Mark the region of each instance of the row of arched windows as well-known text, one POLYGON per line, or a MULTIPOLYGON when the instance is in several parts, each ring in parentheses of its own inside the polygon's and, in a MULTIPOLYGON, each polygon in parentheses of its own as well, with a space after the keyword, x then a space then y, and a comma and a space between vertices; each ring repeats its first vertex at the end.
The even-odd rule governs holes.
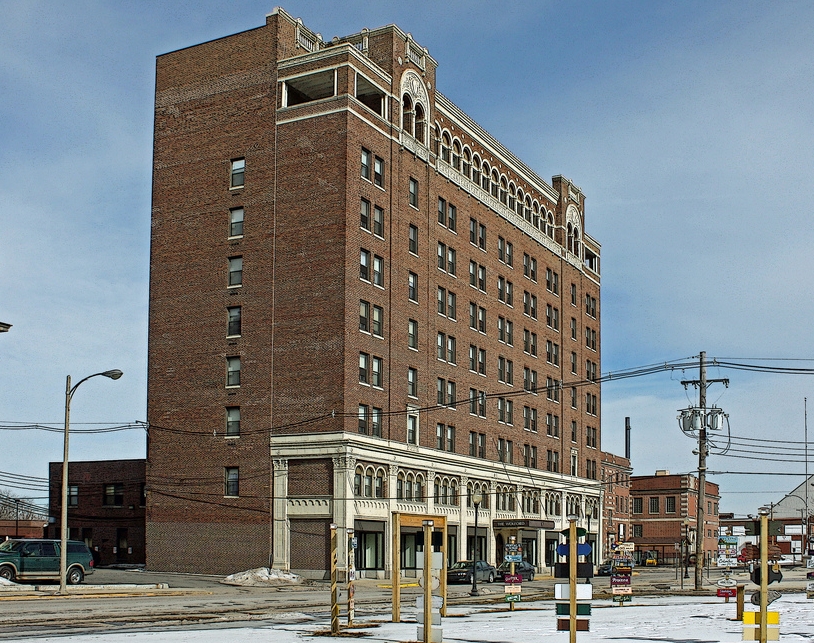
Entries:
POLYGON ((500 174, 496 168, 491 168, 487 160, 482 160, 479 154, 471 151, 468 146, 462 144, 457 138, 453 139, 450 133, 436 125, 433 131, 432 151, 443 161, 462 174, 468 179, 522 217, 534 227, 553 239, 555 230, 554 215, 529 194, 527 194, 504 174, 500 174))
MULTIPOLYGON (((358 465, 354 475, 354 493, 356 497, 373 498, 386 498, 385 481, 385 470, 381 467, 358 465)), ((540 514, 542 498, 544 513, 549 516, 560 516, 562 511, 561 494, 557 492, 546 492, 542 494, 538 489, 523 489, 520 495, 522 510, 528 514, 540 514)), ((423 474, 406 471, 398 473, 396 484, 396 499, 416 502, 425 502, 425 478, 423 474)), ((460 502, 459 483, 454 476, 436 476, 434 483, 433 496, 435 504, 449 506, 458 506, 460 502)), ((599 519, 599 502, 593 498, 585 498, 585 510, 583 515, 582 498, 578 495, 568 494, 566 498, 566 515, 589 516, 599 519)), ((494 495, 495 509, 499 511, 515 511, 518 493, 515 487, 507 485, 496 485, 494 495)), ((479 492, 481 496, 480 509, 489 509, 491 492, 488 482, 471 482, 467 484, 466 503, 467 508, 475 507, 472 500, 474 492, 479 492)))

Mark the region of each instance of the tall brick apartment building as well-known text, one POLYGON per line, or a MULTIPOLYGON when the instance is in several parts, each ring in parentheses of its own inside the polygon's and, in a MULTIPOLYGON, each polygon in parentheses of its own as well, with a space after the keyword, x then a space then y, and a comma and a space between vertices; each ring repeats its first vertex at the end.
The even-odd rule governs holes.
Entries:
MULTIPOLYGON (((436 88, 436 61, 411 36, 392 25, 326 41, 278 8, 261 27, 157 57, 149 333, 147 561, 149 568, 227 572, 268 564, 318 577, 329 567, 328 525, 356 529, 356 564, 364 575, 386 576, 390 569, 393 513, 447 517, 449 559, 471 556, 475 539, 473 489, 483 493, 477 537, 483 557, 496 561, 509 534, 525 542, 527 559, 540 566, 550 564, 566 515, 576 513, 595 541, 600 530, 599 244, 585 233, 585 198, 579 186, 558 175, 548 184, 436 88)), ((415 529, 401 528, 402 568, 415 567, 415 529)))

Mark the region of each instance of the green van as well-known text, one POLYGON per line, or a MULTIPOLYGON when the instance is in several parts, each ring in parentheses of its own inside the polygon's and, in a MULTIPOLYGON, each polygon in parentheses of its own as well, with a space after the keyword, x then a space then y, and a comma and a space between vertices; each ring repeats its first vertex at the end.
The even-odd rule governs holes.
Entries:
MULTIPOLYGON (((52 580, 59 581, 60 563, 60 540, 50 539, 10 539, 0 543, 0 577, 9 581, 24 580, 52 580)), ((72 585, 81 583, 86 575, 93 573, 93 556, 85 543, 80 541, 67 541, 67 583, 72 585)))

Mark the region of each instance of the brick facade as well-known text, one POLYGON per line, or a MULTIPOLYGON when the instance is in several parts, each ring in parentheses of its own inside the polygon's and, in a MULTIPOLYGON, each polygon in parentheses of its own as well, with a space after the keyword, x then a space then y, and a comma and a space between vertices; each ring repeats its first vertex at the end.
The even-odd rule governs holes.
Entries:
MULTIPOLYGON (((595 540, 599 532, 600 372, 599 244, 585 233, 585 198, 578 185, 559 175, 548 184, 435 89, 436 62, 412 37, 391 25, 327 43, 282 10, 274 10, 262 27, 157 57, 151 262, 148 388, 148 567, 212 572, 210 560, 187 554, 239 539, 251 539, 252 548, 226 547, 220 564, 231 571, 268 563, 320 576, 325 570, 324 548, 313 545, 330 522, 360 529, 365 546, 359 566, 379 575, 389 568, 387 531, 393 511, 445 514, 451 523, 450 557, 465 556, 474 513, 465 498, 474 484, 493 499, 484 519, 549 518, 562 526, 566 503, 578 507, 595 540), (244 184, 230 185, 232 160, 245 160, 244 184), (423 482, 423 497, 404 497, 416 473, 423 482), (227 315, 240 306, 240 332, 227 332, 227 315), (227 418, 239 408, 239 435, 227 435, 227 418), (243 226, 238 235, 229 226, 231 212, 242 208, 243 226), (226 379, 240 358, 239 386, 226 379), (227 476, 239 478, 239 493, 228 493, 227 476), (475 434, 475 456, 470 455, 470 432, 475 434)), ((542 565, 545 532, 536 528, 519 536, 538 543, 534 563, 542 565)), ((490 556, 505 535, 488 527, 490 556)))
POLYGON ((630 521, 632 509, 630 495, 630 476, 632 469, 628 458, 608 453, 602 452, 602 479, 604 486, 604 501, 603 505, 604 519, 604 543, 607 548, 614 542, 623 542, 629 540, 632 534, 630 521))
MULTIPOLYGON (((672 563, 680 557, 680 550, 676 545, 681 546, 689 534, 692 542, 698 533, 697 524, 698 479, 690 474, 674 475, 662 471, 653 476, 632 476, 630 493, 633 503, 631 519, 633 538, 638 555, 650 550, 658 551, 658 561, 672 563)), ((719 489, 717 484, 706 481, 706 497, 707 507, 704 513, 704 545, 705 558, 712 559, 717 555, 717 538, 719 534, 719 489)), ((694 553, 694 548, 690 548, 690 553, 694 553)))
MULTIPOLYGON (((69 463, 68 470, 69 495, 68 516, 69 538, 85 541, 93 552, 96 565, 128 564, 132 565, 145 563, 145 499, 146 463, 144 459, 127 460, 83 461, 69 463)), ((57 520, 47 528, 47 538, 59 538, 61 533, 62 462, 51 462, 49 466, 49 513, 57 520)))

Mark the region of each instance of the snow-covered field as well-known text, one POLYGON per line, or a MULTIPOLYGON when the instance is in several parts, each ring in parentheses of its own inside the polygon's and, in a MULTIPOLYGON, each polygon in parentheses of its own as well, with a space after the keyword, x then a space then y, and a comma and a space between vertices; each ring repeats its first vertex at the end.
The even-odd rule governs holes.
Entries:
MULTIPOLYGON (((623 607, 614 606, 608 601, 594 601, 589 632, 578 632, 577 641, 587 643, 611 641, 615 643, 732 643, 742 640, 742 624, 735 620, 735 603, 724 604, 723 599, 678 597, 651 598, 643 597, 623 607)), ((568 641, 568 632, 557 632, 553 602, 522 604, 516 612, 450 607, 450 616, 442 621, 444 640, 456 643, 556 643, 568 641)), ((328 629, 328 622, 311 618, 304 614, 292 613, 272 625, 160 631, 119 633, 113 631, 100 635, 61 636, 35 639, 39 643, 221 643, 225 641, 291 643, 306 641, 326 641, 329 637, 313 637, 314 633, 328 629)), ((780 641, 814 641, 814 600, 806 599, 804 593, 783 596, 769 607, 780 614, 780 641)), ((416 641, 416 623, 379 622, 387 618, 387 613, 373 619, 380 623, 377 627, 354 630, 364 640, 375 642, 416 641)), ((402 618, 413 618, 415 610, 403 610, 402 618)), ((747 610, 756 609, 747 604, 747 610)))

